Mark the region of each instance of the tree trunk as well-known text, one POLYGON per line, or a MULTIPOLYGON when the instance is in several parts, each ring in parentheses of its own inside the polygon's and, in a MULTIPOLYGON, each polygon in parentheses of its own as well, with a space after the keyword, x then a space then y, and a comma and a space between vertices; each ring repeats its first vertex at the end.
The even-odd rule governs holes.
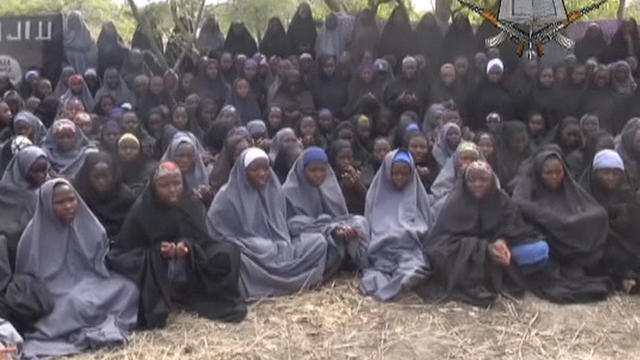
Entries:
POLYGON ((619 20, 623 20, 624 16, 624 13, 626 4, 626 0, 619 0, 619 3, 617 11, 617 19, 619 20))

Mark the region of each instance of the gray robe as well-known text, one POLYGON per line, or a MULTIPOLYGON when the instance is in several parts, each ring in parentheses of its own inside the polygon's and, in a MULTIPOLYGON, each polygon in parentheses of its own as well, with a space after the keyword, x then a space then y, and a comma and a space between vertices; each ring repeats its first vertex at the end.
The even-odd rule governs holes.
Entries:
POLYGON ((371 239, 368 249, 368 256, 371 266, 364 271, 361 281, 362 292, 383 301, 389 300, 399 294, 403 287, 411 287, 428 276, 430 268, 422 253, 422 242, 433 222, 429 200, 415 168, 415 163, 411 165, 412 175, 409 184, 402 190, 397 190, 393 184, 391 176, 392 161, 397 151, 392 151, 386 156, 367 193, 365 211, 365 216, 371 226, 371 239))
POLYGON ((366 254, 366 250, 369 240, 369 225, 365 218, 361 216, 348 214, 346 203, 339 185, 331 166, 327 162, 327 176, 319 187, 311 186, 304 176, 304 167, 301 154, 290 171, 282 189, 287 205, 287 214, 289 229, 293 236, 297 236, 302 233, 317 233, 322 234, 330 245, 329 258, 327 264, 328 268, 340 265, 340 261, 347 255, 360 270, 368 266, 366 254), (345 244, 342 240, 333 238, 332 232, 340 225, 349 226, 357 230, 359 236, 357 241, 352 239, 345 244))
POLYGON ((47 155, 49 161, 54 172, 58 175, 64 176, 69 178, 73 178, 83 165, 87 151, 93 149, 97 152, 97 148, 91 147, 89 141, 78 127, 74 125, 75 129, 74 136, 74 145, 69 151, 62 151, 59 147, 56 140, 55 135, 56 122, 62 120, 56 120, 48 130, 47 137, 42 147, 47 155))
POLYGON ((286 203, 277 177, 273 171, 265 188, 257 190, 248 182, 244 165, 245 152, 238 159, 231 171, 228 181, 217 194, 208 212, 207 225, 211 236, 216 239, 233 243, 240 247, 242 253, 241 257, 240 282, 245 295, 250 298, 291 294, 305 288, 315 286, 321 282, 325 271, 328 246, 327 242, 321 234, 302 233, 298 238, 290 236, 285 215, 286 203))
POLYGON ((138 290, 133 283, 118 275, 110 273, 104 262, 108 249, 108 240, 104 229, 76 192, 79 204, 72 224, 64 225, 55 217, 52 204, 55 185, 70 183, 62 179, 52 179, 41 186, 34 216, 20 239, 16 262, 16 274, 29 274, 46 283, 55 303, 53 311, 36 322, 33 331, 25 334, 24 354, 29 358, 75 354, 87 349, 109 344, 123 344, 129 341, 129 329, 135 326, 137 318, 138 290))

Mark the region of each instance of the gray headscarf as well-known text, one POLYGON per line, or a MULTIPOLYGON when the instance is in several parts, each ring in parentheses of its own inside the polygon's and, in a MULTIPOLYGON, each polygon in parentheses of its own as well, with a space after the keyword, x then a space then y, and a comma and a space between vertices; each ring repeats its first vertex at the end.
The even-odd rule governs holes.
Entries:
POLYGON ((48 130, 47 137, 44 143, 43 148, 48 157, 50 164, 54 171, 59 175, 74 177, 76 173, 80 170, 85 158, 86 152, 89 148, 89 141, 70 119, 57 119, 48 130), (61 126, 68 126, 73 128, 74 134, 74 143, 71 149, 67 151, 62 151, 57 144, 56 133, 61 126))
POLYGON ((435 122, 437 118, 442 117, 445 111, 445 105, 437 103, 430 106, 425 114, 422 125, 422 132, 428 137, 435 138, 434 132, 438 130, 439 126, 440 125, 435 122))
POLYGON ((210 172, 205 165, 202 156, 204 149, 195 137, 194 135, 188 132, 178 132, 173 137, 171 143, 162 157, 160 162, 169 161, 175 161, 175 157, 178 147, 182 144, 188 144, 193 146, 195 154, 194 165, 193 170, 188 172, 183 172, 183 176, 186 181, 188 186, 192 189, 197 189, 200 185, 209 185, 209 174, 210 172))
POLYGON ((457 124, 453 123, 447 123, 440 128, 436 142, 432 152, 434 157, 440 166, 443 167, 446 163, 449 158, 455 153, 456 149, 450 147, 447 141, 447 135, 449 130, 453 128, 457 129, 460 133, 462 135, 461 129, 457 124))
POLYGON ((364 271, 361 286, 364 293, 381 300, 389 300, 398 294, 404 286, 414 285, 428 275, 428 266, 422 252, 422 242, 433 222, 429 199, 415 168, 415 164, 411 159, 411 179, 404 189, 398 190, 392 182, 392 165, 399 150, 387 154, 367 193, 365 209, 365 216, 371 226, 371 240, 368 250, 371 267, 364 271))
POLYGON ((319 283, 325 268, 328 243, 318 234, 303 234, 298 238, 292 239, 289 233, 285 212, 285 197, 281 191, 279 182, 273 170, 266 186, 258 190, 248 182, 244 161, 248 153, 257 149, 249 148, 239 157, 231 171, 228 181, 217 194, 208 212, 207 225, 212 238, 235 243, 242 251, 241 286, 248 297, 269 296, 289 294, 319 283))
POLYGON ((119 80, 118 86, 114 89, 109 88, 107 84, 106 78, 106 74, 109 69, 108 67, 103 76, 102 86, 96 93, 94 99, 96 104, 100 102, 103 96, 109 95, 113 97, 115 101, 114 105, 118 106, 128 102, 129 104, 132 100, 133 96, 125 81, 122 78, 120 74, 118 74, 119 80))
POLYGON ((40 119, 29 111, 20 111, 14 118, 13 126, 15 131, 17 123, 23 123, 27 125, 32 128, 33 132, 33 139, 32 143, 35 145, 40 146, 45 142, 47 135, 47 129, 40 119))
POLYGON ((96 44, 92 38, 90 31, 82 16, 81 12, 77 11, 73 11, 68 15, 64 35, 64 48, 67 61, 75 70, 78 73, 83 74, 89 68, 95 68, 97 65, 97 48, 96 44))
POLYGON ((297 137, 294 130, 290 128, 281 128, 276 134, 273 138, 271 144, 269 153, 269 157, 272 164, 274 164, 277 156, 279 152, 283 149, 284 143, 283 141, 285 136, 294 136, 297 140, 297 137))
POLYGON ((78 204, 74 220, 68 225, 63 224, 54 216, 53 199, 55 187, 62 184, 72 187, 68 181, 59 178, 45 182, 40 189, 35 213, 19 242, 16 261, 16 274, 29 274, 46 283, 48 289, 54 298, 55 306, 52 312, 34 325, 35 332, 26 334, 24 352, 27 358, 65 355, 77 353, 91 346, 121 343, 126 343, 129 338, 128 330, 136 324, 137 314, 138 290, 134 284, 117 275, 111 275, 103 261, 108 251, 108 240, 105 230, 76 192, 78 204))
POLYGON ((2 221, 0 224, 0 233, 4 234, 8 236, 14 235, 19 236, 19 234, 27 225, 34 213, 37 201, 37 192, 38 188, 32 186, 27 178, 29 170, 38 159, 42 158, 46 159, 46 155, 43 150, 36 146, 28 146, 17 153, 9 164, 0 182, 0 211, 2 214, 2 221))

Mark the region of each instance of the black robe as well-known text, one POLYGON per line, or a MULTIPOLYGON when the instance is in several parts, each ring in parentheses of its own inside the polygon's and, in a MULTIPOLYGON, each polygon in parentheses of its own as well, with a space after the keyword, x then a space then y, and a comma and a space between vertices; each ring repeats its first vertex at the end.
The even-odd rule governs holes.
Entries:
MULTIPOLYGON (((523 220, 514 202, 494 184, 486 199, 478 200, 471 195, 463 180, 459 180, 455 188, 448 196, 434 226, 424 241, 424 251, 433 267, 433 278, 426 284, 418 289, 418 293, 424 298, 440 300, 449 298, 461 300, 479 306, 486 306, 491 304, 503 289, 503 282, 511 278, 513 284, 517 283, 516 269, 514 264, 502 268, 489 257, 488 246, 498 239, 505 239, 509 247, 519 244, 533 242, 540 239, 539 234, 523 220)), ((516 291, 523 288, 515 286, 516 291)))
POLYGON ((253 56, 257 51, 257 47, 256 43, 243 22, 233 22, 230 26, 224 44, 224 50, 229 52, 234 55, 239 54, 243 54, 249 57, 253 56))
POLYGON ((341 78, 335 74, 329 77, 322 70, 322 65, 330 57, 321 57, 318 61, 318 68, 315 74, 311 79, 309 88, 312 92, 316 109, 321 109, 325 108, 329 109, 335 118, 342 118, 342 111, 348 100, 348 94, 347 83, 341 78))
POLYGON ((126 276, 136 283, 140 289, 140 300, 138 318, 138 325, 144 328, 164 327, 171 308, 171 295, 172 285, 168 277, 171 262, 161 257, 160 246, 163 241, 173 242, 179 239, 184 240, 188 243, 189 253, 185 259, 187 266, 186 296, 189 308, 205 318, 236 322, 242 320, 246 314, 246 307, 239 294, 238 283, 240 260, 240 250, 232 244, 215 242, 208 234, 205 224, 205 209, 201 202, 191 195, 191 191, 185 188, 184 194, 177 205, 170 207, 166 206, 157 199, 152 186, 149 186, 133 206, 119 235, 116 239, 108 256, 108 263, 112 269, 126 276))
POLYGON ((437 24, 435 16, 433 13, 427 13, 422 18, 416 27, 414 37, 413 37, 415 49, 426 58, 430 70, 435 71, 439 68, 443 38, 442 34, 437 24))
POLYGON ((486 122, 487 115, 492 112, 496 112, 500 114, 503 120, 514 119, 515 113, 515 107, 510 93, 502 83, 491 83, 484 78, 470 97, 470 115, 471 120, 468 124, 471 128, 475 130, 483 128, 486 122))
POLYGON ((113 22, 108 22, 102 26, 102 29, 97 41, 98 55, 98 78, 102 79, 105 70, 110 67, 114 67, 119 70, 127 57, 129 52, 118 33, 113 22))
POLYGON ((411 80, 402 75, 397 77, 389 83, 384 91, 384 102, 389 107, 398 115, 407 110, 414 111, 420 116, 424 113, 426 103, 428 96, 428 85, 425 83, 424 78, 416 74, 411 80), (410 105, 401 103, 399 99, 402 93, 412 94, 417 97, 417 103, 410 105))
POLYGON ((575 54, 579 62, 584 63, 590 58, 594 58, 599 59, 601 55, 607 48, 607 43, 602 30, 599 26, 593 29, 589 28, 585 31, 585 36, 576 42, 575 47, 575 54))
POLYGON ((461 14, 457 14, 454 18, 452 23, 444 37, 442 48, 442 62, 453 62, 457 56, 465 56, 467 59, 472 60, 475 52, 475 41, 472 27, 467 17, 461 14))
POLYGON ((314 57, 315 44, 317 33, 310 6, 306 2, 301 4, 300 4, 287 30, 287 38, 289 42, 291 54, 296 55, 300 55, 303 53, 309 53, 314 57), (309 14, 308 18, 304 18, 300 15, 301 9, 306 6, 308 8, 309 14))
MULTIPOLYGON (((571 116, 579 118, 583 115, 582 108, 587 87, 586 83, 580 84, 576 84, 571 81, 571 79, 567 79, 567 80, 557 85, 555 94, 561 102, 562 106, 557 107, 557 119, 562 119, 568 116, 571 116)), ((547 129, 551 129, 553 126, 547 119, 547 129)))
POLYGON ((279 17, 272 17, 269 21, 266 31, 260 43, 260 52, 264 54, 268 59, 275 55, 285 59, 290 54, 289 44, 286 32, 279 17))
POLYGON ((616 112, 619 111, 617 103, 616 95, 611 87, 600 88, 594 84, 591 84, 585 92, 581 108, 582 114, 593 114, 598 116, 600 127, 612 133, 616 133, 618 121, 615 117, 616 112))
POLYGON ((393 55, 397 64, 401 64, 402 60, 408 55, 414 54, 417 50, 414 46, 414 35, 406 8, 402 5, 398 5, 394 9, 389 17, 387 22, 384 27, 380 39, 378 52, 378 56, 393 55))

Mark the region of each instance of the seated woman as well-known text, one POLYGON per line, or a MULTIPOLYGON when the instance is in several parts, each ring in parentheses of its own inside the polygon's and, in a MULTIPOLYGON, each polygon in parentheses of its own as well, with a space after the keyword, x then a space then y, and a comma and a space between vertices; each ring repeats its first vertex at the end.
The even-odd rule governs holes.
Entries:
POLYGON ((455 152, 462 139, 462 133, 460 127, 454 123, 446 123, 441 127, 432 152, 433 155, 440 167, 444 167, 447 161, 455 152))
POLYGON ((365 201, 367 189, 363 176, 363 172, 354 159, 354 154, 352 144, 346 140, 336 139, 331 145, 329 155, 329 161, 337 177, 341 190, 346 202, 350 214, 364 215, 365 201))
POLYGON ((383 301, 389 300, 395 297, 405 288, 412 288, 427 277, 429 268, 422 252, 422 238, 426 235, 432 224, 432 218, 428 196, 422 185, 413 160, 406 150, 397 150, 387 154, 382 166, 376 175, 366 196, 365 216, 371 226, 371 239, 367 250, 370 266, 364 270, 360 285, 363 293, 383 301))
POLYGON ((136 282, 141 292, 138 314, 138 325, 144 328, 164 327, 172 305, 172 299, 183 295, 189 309, 206 318, 227 321, 240 321, 246 316, 246 308, 238 292, 239 251, 235 246, 214 241, 209 236, 204 222, 206 209, 191 193, 187 192, 179 167, 173 162, 163 162, 156 168, 149 185, 130 211, 119 235, 115 240, 108 258, 110 267, 136 282))
POLYGON ((141 194, 146 186, 151 175, 157 166, 157 162, 143 152, 139 139, 134 135, 130 133, 124 133, 117 142, 117 149, 116 166, 123 184, 133 191, 136 197, 141 194))
POLYGON ((327 268, 329 273, 339 269, 345 256, 361 270, 366 266, 366 249, 369 238, 369 227, 366 219, 361 216, 349 215, 346 204, 336 177, 329 164, 328 158, 324 150, 318 147, 308 147, 295 163, 282 187, 287 205, 287 218, 291 235, 295 237, 303 233, 316 233, 323 234, 330 245, 327 262, 327 268))
POLYGON ((638 238, 640 234, 640 205, 628 183, 622 158, 613 150, 606 149, 598 152, 593 159, 592 166, 582 179, 583 186, 607 211, 609 219, 608 235, 603 258, 601 262, 601 273, 608 275, 616 285, 627 293, 637 293, 640 279, 640 242, 638 238))
POLYGON ((129 339, 129 329, 135 326, 138 300, 138 291, 133 283, 109 271, 104 262, 108 249, 108 242, 105 230, 84 203, 70 183, 62 178, 46 181, 40 188, 38 202, 34 216, 21 237, 17 250, 16 265, 16 274, 29 274, 44 282, 53 298, 54 304, 53 311, 35 323, 32 331, 25 334, 24 354, 27 358, 36 357, 61 356, 78 353, 90 347, 127 343, 129 339))
POLYGON ((111 155, 104 152, 87 154, 83 165, 78 174, 75 181, 75 187, 89 208, 105 228, 108 236, 111 239, 118 234, 125 219, 129 211, 136 199, 136 194, 123 183, 111 155))
POLYGON ((209 183, 210 170, 206 166, 203 159, 204 150, 195 137, 191 133, 185 132, 178 132, 173 137, 168 148, 160 161, 170 161, 174 162, 179 166, 185 181, 185 186, 195 193, 206 205, 211 201, 213 197, 209 183))
POLYGON ((87 139, 71 120, 65 119, 59 119, 54 122, 48 132, 46 140, 42 147, 47 155, 53 171, 55 174, 69 179, 73 179, 83 163, 85 158, 89 143, 87 139))
POLYGON ((250 298, 291 294, 304 288, 313 287, 321 282, 325 273, 328 248, 327 240, 320 234, 302 234, 298 237, 292 237, 289 232, 286 219, 286 200, 276 176, 270 167, 268 155, 262 150, 257 148, 249 148, 239 157, 231 171, 228 182, 217 194, 208 212, 207 223, 210 234, 214 238, 237 245, 241 250, 240 284, 245 295, 250 298))
POLYGON ((504 280, 508 280, 514 269, 508 269, 515 265, 531 268, 545 263, 548 256, 548 247, 533 228, 524 222, 515 204, 508 195, 497 187, 496 176, 488 163, 481 161, 475 161, 468 165, 461 175, 462 181, 457 182, 453 191, 449 194, 437 220, 424 242, 425 253, 433 267, 433 278, 419 287, 418 292, 424 298, 435 300, 455 299, 479 306, 487 306, 493 303, 502 289, 504 280), (519 245, 519 249, 514 250, 514 246, 519 245))
POLYGON ((49 165, 46 154, 36 146, 28 146, 18 152, 9 165, 0 181, 0 212, 2 216, 2 222, 0 222, 0 238, 6 238, 11 269, 15 267, 15 258, 18 242, 22 233, 33 216, 37 202, 37 190, 44 183, 48 176, 49 165))
POLYGON ((514 190, 513 198, 522 212, 526 220, 533 224, 547 238, 551 251, 551 256, 559 261, 563 266, 576 269, 577 273, 595 266, 600 260, 603 254, 607 235, 607 214, 604 208, 580 186, 570 176, 558 146, 544 146, 533 156, 531 165, 523 172, 514 190))
POLYGON ((214 197, 217 193, 228 180, 231 170, 237 159, 242 153, 245 150, 251 146, 251 141, 250 137, 243 134, 228 134, 225 140, 224 144, 213 169, 210 176, 210 182, 212 193, 214 197))

